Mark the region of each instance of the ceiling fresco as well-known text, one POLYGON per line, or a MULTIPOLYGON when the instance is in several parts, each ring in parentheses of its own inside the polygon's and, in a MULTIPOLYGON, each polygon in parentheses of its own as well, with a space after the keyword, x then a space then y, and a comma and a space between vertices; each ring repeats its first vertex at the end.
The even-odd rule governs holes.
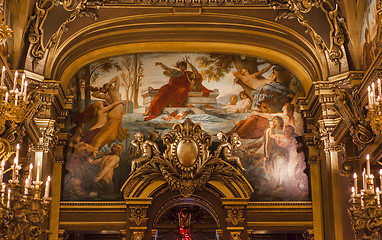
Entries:
POLYGON ((303 143, 304 123, 294 103, 298 97, 304 97, 304 92, 300 82, 294 75, 282 66, 275 64, 268 60, 249 56, 212 53, 153 53, 151 54, 134 54, 104 59, 85 66, 77 74, 70 85, 70 90, 76 100, 67 130, 70 134, 67 149, 63 200, 113 200, 121 198, 120 188, 131 172, 136 171, 147 162, 144 157, 148 152, 138 146, 140 143, 152 152, 163 152, 165 147, 160 138, 172 128, 175 123, 182 123, 188 119, 201 125, 202 129, 213 135, 213 143, 210 150, 215 151, 223 137, 240 136, 240 142, 232 152, 235 159, 230 163, 243 173, 254 189, 253 200, 309 200, 308 180, 303 143))

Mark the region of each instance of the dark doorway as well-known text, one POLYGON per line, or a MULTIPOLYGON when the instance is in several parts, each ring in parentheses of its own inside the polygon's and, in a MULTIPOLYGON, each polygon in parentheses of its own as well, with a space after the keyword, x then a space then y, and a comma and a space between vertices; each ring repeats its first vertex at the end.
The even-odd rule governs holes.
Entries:
POLYGON ((192 240, 213 240, 218 239, 216 233, 217 225, 215 219, 204 209, 199 206, 190 204, 179 204, 169 209, 161 215, 157 222, 155 227, 158 231, 156 235, 156 240, 178 240, 184 239, 184 234, 182 234, 182 226, 188 229, 191 235, 192 240), (181 214, 186 215, 186 221, 182 220, 181 214))

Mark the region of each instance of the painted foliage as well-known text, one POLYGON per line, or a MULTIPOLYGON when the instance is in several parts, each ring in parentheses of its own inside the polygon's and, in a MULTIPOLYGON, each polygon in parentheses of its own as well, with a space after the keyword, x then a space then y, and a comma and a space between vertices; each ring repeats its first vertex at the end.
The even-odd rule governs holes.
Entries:
POLYGON ((381 5, 381 0, 366 0, 366 8, 363 18, 361 34, 361 39, 362 47, 361 45, 363 56, 363 69, 367 70, 375 59, 380 50, 382 50, 382 25, 381 16, 382 12, 381 5))
POLYGON ((214 143, 209 150, 218 145, 217 133, 221 131, 228 135, 235 133, 240 136, 241 146, 234 152, 240 159, 244 174, 255 190, 252 200, 309 200, 308 180, 303 143, 304 123, 293 102, 304 95, 301 85, 297 78, 286 69, 267 60, 245 56, 221 54, 162 54, 136 54, 105 59, 86 66, 78 72, 71 85, 71 89, 76 101, 70 119, 67 124, 69 134, 65 167, 63 195, 63 200, 112 200, 121 198, 120 188, 131 172, 137 170, 144 163, 145 152, 141 153, 137 143, 144 143, 148 149, 162 153, 165 149, 160 137, 170 130, 175 122, 182 122, 189 117, 194 123, 200 123, 203 129, 213 135, 214 143))

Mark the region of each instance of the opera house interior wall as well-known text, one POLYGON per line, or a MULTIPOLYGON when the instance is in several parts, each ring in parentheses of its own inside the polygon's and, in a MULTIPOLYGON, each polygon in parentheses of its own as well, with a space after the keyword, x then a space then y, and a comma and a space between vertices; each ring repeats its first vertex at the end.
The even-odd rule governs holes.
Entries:
POLYGON ((382 239, 381 203, 382 173, 379 169, 382 164, 382 83, 382 4, 381 0, 53 0, 0 0, 0 64, 2 68, 0 86, 0 239, 42 239, 63 240, 108 239, 203 240, 212 239, 323 240, 382 239))

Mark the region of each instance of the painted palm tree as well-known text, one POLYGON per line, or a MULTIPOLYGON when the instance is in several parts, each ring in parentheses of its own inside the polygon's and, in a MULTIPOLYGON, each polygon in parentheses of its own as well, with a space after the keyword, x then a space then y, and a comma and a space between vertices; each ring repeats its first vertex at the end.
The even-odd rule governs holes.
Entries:
POLYGON ((122 60, 123 71, 120 75, 122 82, 122 86, 126 87, 125 88, 127 101, 127 109, 130 109, 130 104, 133 104, 133 109, 138 109, 138 98, 139 88, 141 87, 143 76, 143 65, 140 54, 136 54, 132 56, 124 56, 122 60))

